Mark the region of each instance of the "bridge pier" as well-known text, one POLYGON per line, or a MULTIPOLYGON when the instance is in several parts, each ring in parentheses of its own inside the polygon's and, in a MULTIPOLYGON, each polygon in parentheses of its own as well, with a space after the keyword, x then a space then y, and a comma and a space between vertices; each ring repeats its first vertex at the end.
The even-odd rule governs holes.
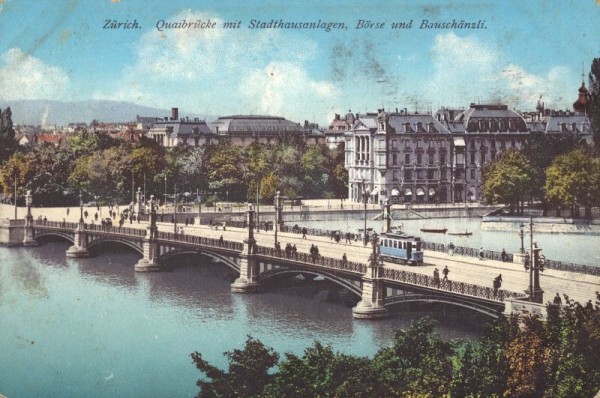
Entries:
POLYGON ((85 258, 90 257, 90 253, 87 248, 87 235, 85 231, 85 227, 83 222, 81 219, 78 225, 74 232, 74 242, 73 246, 69 247, 66 252, 66 256, 72 258, 85 258))
POLYGON ((255 253, 256 240, 254 238, 254 211, 251 204, 249 204, 247 214, 248 238, 244 240, 244 248, 241 256, 240 271, 240 277, 235 280, 231 287, 231 291, 237 293, 249 293, 256 292, 261 290, 261 286, 258 281, 259 271, 259 265, 255 253))
POLYGON ((362 280, 362 296, 361 300, 352 311, 353 317, 357 319, 380 319, 389 316, 389 311, 384 305, 385 294, 383 279, 383 262, 380 260, 378 238, 376 234, 373 234, 371 241, 373 247, 373 251, 369 259, 369 263, 367 271, 362 280))
POLYGON ((159 244, 156 239, 158 230, 156 224, 156 206, 154 200, 154 196, 152 195, 149 202, 150 210, 150 223, 146 230, 146 235, 143 240, 142 246, 143 248, 143 256, 136 264, 134 268, 136 272, 151 272, 160 271, 164 268, 159 264, 157 260, 160 254, 159 248, 159 244))

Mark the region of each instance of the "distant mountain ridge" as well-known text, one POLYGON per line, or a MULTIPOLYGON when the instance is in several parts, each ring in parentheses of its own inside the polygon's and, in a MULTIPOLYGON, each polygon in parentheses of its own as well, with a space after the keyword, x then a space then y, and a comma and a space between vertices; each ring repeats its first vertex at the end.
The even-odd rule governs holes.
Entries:
MULTIPOLYGON (((171 116, 171 110, 155 108, 139 105, 130 102, 105 100, 89 100, 68 102, 49 100, 0 100, 0 109, 11 107, 12 117, 14 125, 22 124, 29 125, 50 125, 65 126, 71 123, 83 122, 90 124, 94 119, 100 122, 136 122, 136 116, 147 117, 164 117, 171 116)), ((190 113, 180 109, 179 113, 180 117, 191 117, 211 120, 217 118, 213 116, 190 113)))

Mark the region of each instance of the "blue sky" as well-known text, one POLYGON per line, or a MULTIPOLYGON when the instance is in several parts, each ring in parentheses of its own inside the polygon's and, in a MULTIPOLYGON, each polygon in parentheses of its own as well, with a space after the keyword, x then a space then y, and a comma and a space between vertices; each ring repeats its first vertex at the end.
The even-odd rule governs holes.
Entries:
POLYGON ((102 99, 123 100, 160 108, 179 107, 183 111, 204 114, 273 114, 299 122, 310 120, 326 125, 335 113, 372 111, 380 107, 426 110, 443 106, 464 107, 473 102, 502 102, 519 109, 533 109, 540 95, 548 106, 565 109, 575 102, 584 64, 587 73, 593 57, 600 57, 600 4, 595 0, 529 1, 310 1, 239 1, 43 0, 0 0, 0 100, 39 99, 73 100, 102 99), (251 19, 267 22, 274 18, 286 22, 344 22, 347 30, 248 29, 251 19), (485 29, 420 29, 423 19, 433 22, 485 21, 485 29), (217 21, 216 29, 157 29, 157 21, 185 21, 217 21), (137 21, 141 29, 103 29, 106 20, 137 21), (383 29, 354 29, 359 19, 386 23, 383 29), (391 29, 391 23, 413 20, 411 29, 391 29), (222 29, 222 23, 241 20, 241 29, 222 29))

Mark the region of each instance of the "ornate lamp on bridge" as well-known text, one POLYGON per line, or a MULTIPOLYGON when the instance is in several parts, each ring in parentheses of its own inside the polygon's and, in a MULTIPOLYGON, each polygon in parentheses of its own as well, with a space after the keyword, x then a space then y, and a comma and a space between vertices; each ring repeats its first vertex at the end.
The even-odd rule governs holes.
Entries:
POLYGON ((253 234, 254 220, 255 213, 252 204, 248 203, 247 217, 248 233, 248 238, 243 241, 244 245, 240 260, 240 277, 235 280, 231 287, 231 292, 243 293, 247 293, 260 291, 260 285, 258 281, 258 277, 260 272, 260 265, 256 258, 256 241, 253 234))
POLYGON ((362 281, 362 299, 353 310, 353 317, 359 319, 374 319, 387 317, 389 313, 388 309, 384 306, 385 293, 385 288, 383 282, 383 261, 380 255, 379 239, 376 233, 373 233, 371 238, 372 252, 369 258, 369 263, 365 274, 362 281))
POLYGON ((541 249, 537 247, 537 245, 533 240, 533 224, 532 217, 530 217, 530 250, 529 261, 526 256, 525 269, 529 271, 530 275, 529 282, 529 286, 526 292, 529 296, 529 301, 541 304, 543 303, 543 291, 540 286, 540 277, 539 272, 544 270, 545 257, 540 254, 541 249))
POLYGON ((37 242, 34 238, 33 233, 33 217, 31 213, 32 197, 31 192, 32 191, 28 190, 26 196, 26 201, 27 211, 25 227, 24 232, 23 246, 37 246, 37 242))
POLYGON ((87 239, 85 229, 85 225, 83 215, 83 202, 81 189, 79 195, 80 205, 80 217, 78 225, 75 231, 74 238, 74 242, 73 246, 69 247, 66 252, 66 257, 79 258, 83 258, 91 256, 87 248, 87 239))
POLYGON ((275 202, 275 214, 274 237, 274 241, 275 247, 277 247, 278 241, 278 232, 281 228, 281 224, 283 224, 281 210, 282 212, 283 207, 282 206, 281 199, 284 199, 285 197, 280 195, 280 191, 276 191, 275 202))
POLYGON ((157 235, 156 216, 157 205, 153 195, 151 195, 148 205, 150 206, 150 211, 149 224, 146 231, 146 235, 143 240, 142 247, 143 245, 143 257, 135 264, 135 271, 140 272, 158 271, 162 270, 162 267, 157 260, 160 254, 159 245, 157 242, 157 235))

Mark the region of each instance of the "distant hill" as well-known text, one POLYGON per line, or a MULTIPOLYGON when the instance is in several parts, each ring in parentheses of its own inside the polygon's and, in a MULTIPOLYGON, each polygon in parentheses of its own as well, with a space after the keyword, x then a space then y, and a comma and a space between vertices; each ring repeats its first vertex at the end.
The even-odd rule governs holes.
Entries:
MULTIPOLYGON (((84 122, 88 124, 95 119, 100 122, 130 122, 136 120, 136 116, 155 117, 165 117, 171 115, 171 110, 147 107, 124 101, 94 100, 67 102, 48 100, 16 100, 12 101, 0 100, 0 108, 4 109, 10 105, 14 124, 39 125, 51 125, 64 126, 70 123, 84 122)), ((202 119, 212 120, 217 117, 190 113, 180 109, 178 117, 198 117, 202 119)))

